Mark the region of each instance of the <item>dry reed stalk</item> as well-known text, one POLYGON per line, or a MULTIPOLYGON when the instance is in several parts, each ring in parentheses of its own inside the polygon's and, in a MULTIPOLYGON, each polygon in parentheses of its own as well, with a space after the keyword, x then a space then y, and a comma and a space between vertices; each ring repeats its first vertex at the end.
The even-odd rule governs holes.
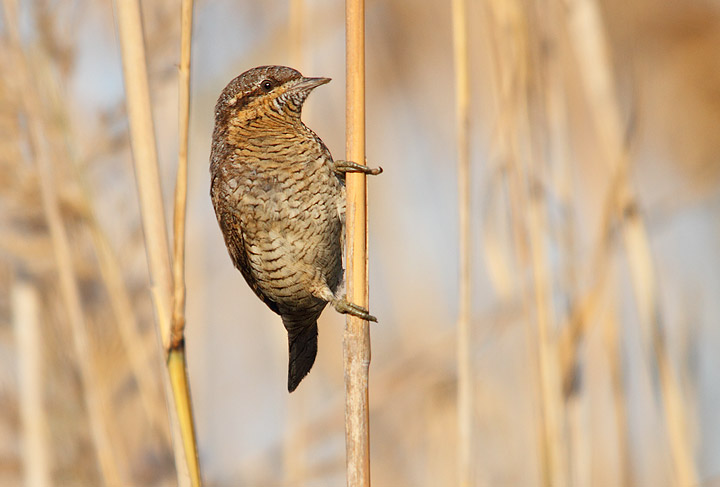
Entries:
POLYGON ((152 290, 153 300, 160 337, 161 355, 168 358, 167 367, 168 374, 164 376, 167 402, 175 407, 168 407, 173 438, 173 448, 179 486, 199 485, 199 467, 190 465, 197 461, 197 456, 189 404, 178 404, 174 398, 187 398, 187 381, 184 356, 176 354, 167 355, 171 339, 171 303, 172 276, 156 149, 151 109, 140 8, 138 0, 116 0, 117 25, 122 53, 128 116, 135 168, 152 290))
POLYGON ((13 285, 12 302, 13 322, 17 344, 19 397, 22 438, 22 454, 24 481, 25 487, 43 487, 51 485, 50 465, 48 445, 47 417, 43 401, 43 380, 42 333, 39 321, 39 298, 37 290, 33 284, 26 280, 20 279, 13 285))
POLYGON ((170 312, 172 277, 169 250, 157 159, 157 154, 151 108, 140 8, 138 0, 116 0, 117 25, 122 52, 124 77, 131 142, 140 202, 153 297, 160 333, 165 350, 170 339, 170 312))
MULTIPOLYGON (((346 401, 345 413, 347 485, 351 487, 368 487, 370 482, 368 380, 370 358, 370 335, 368 322, 348 314, 343 341, 345 369, 346 401)), ((361 164, 365 162, 365 14, 364 0, 346 0, 346 76, 347 80, 346 123, 346 159, 361 164)), ((347 199, 346 213, 347 271, 347 297, 348 301, 368 308, 367 207, 366 175, 362 173, 348 173, 346 177, 347 199)))
POLYGON ((472 416, 473 412, 472 395, 472 370, 470 356, 471 272, 470 189, 469 116, 470 95, 468 63, 467 16, 466 0, 453 0, 452 5, 454 59, 455 64, 456 138, 458 165, 458 204, 459 226, 459 316, 457 324, 457 354, 458 384, 457 388, 458 444, 458 477, 460 486, 467 487, 471 485, 473 476, 472 465, 472 416))
POLYGON ((619 178, 620 182, 615 200, 617 213, 623 220, 622 232, 636 301, 646 343, 653 351, 658 368, 665 420, 676 473, 676 482, 678 486, 695 485, 698 480, 687 421, 687 412, 683 401, 678 377, 672 365, 661 334, 656 284, 647 231, 638 209, 636 196, 629 180, 630 157, 624 139, 620 112, 613 84, 613 76, 609 52, 598 5, 594 0, 565 0, 568 15, 567 21, 582 79, 602 148, 606 150, 611 175, 619 178))
POLYGON ((179 98, 178 102, 179 122, 179 136, 178 161, 175 190, 173 248, 173 306, 172 323, 170 335, 170 350, 183 347, 184 336, 186 291, 185 284, 185 230, 187 206, 187 194, 190 94, 190 72, 192 29, 193 0, 181 0, 181 54, 178 72, 179 98))
POLYGON ((191 486, 198 486, 202 484, 187 371, 184 333, 185 323, 185 302, 186 298, 185 277, 185 224, 186 220, 190 96, 190 73, 192 29, 193 0, 181 0, 181 56, 179 68, 179 139, 178 166, 175 193, 173 264, 173 308, 167 365, 171 381, 175 404, 182 436, 183 447, 189 471, 191 486))
POLYGON ((59 207, 53 167, 45 132, 44 115, 40 104, 39 93, 31 75, 26 55, 23 50, 19 30, 17 5, 14 0, 3 0, 3 7, 11 48, 12 63, 19 83, 18 90, 28 123, 27 127, 39 180, 42 206, 49 229, 59 279, 60 291, 72 334, 92 438, 104 483, 111 485, 124 484, 124 476, 117 464, 108 432, 108 421, 104 413, 109 410, 104 407, 101 384, 92 361, 92 352, 76 276, 73 266, 70 245, 59 207))

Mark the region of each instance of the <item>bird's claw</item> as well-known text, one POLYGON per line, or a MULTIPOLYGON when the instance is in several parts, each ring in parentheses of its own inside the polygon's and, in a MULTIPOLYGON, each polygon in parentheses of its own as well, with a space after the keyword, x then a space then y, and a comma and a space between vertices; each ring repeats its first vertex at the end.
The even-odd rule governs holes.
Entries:
POLYGON ((340 160, 338 161, 334 161, 334 168, 337 173, 343 173, 354 172, 363 173, 369 175, 380 175, 383 171, 382 167, 373 168, 350 161, 340 160))
POLYGON ((369 311, 365 308, 359 305, 349 302, 345 298, 341 299, 338 299, 333 302, 333 306, 339 313, 351 315, 368 321, 377 322, 377 318, 369 314, 369 311))

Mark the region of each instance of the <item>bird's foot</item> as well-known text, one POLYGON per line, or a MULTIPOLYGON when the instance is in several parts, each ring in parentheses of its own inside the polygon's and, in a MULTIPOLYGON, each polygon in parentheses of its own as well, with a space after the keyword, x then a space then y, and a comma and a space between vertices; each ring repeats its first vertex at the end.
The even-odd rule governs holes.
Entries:
POLYGON ((332 304, 336 310, 340 313, 344 314, 348 314, 368 321, 377 322, 377 318, 369 314, 369 311, 365 308, 359 305, 349 302, 344 298, 339 299, 332 300, 332 304))
POLYGON ((350 161, 339 160, 334 162, 334 168, 335 172, 343 174, 350 172, 356 172, 363 173, 369 175, 380 175, 383 171, 382 167, 373 168, 350 161))

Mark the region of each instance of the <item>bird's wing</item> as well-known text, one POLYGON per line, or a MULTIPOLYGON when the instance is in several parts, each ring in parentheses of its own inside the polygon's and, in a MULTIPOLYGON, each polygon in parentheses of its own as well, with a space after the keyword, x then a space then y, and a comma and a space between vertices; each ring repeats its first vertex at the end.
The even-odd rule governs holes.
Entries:
POLYGON ((217 219, 224 237, 225 243, 231 258, 235 266, 241 273, 253 291, 272 311, 279 314, 278 305, 263 292, 258 285, 257 279, 253 276, 240 217, 236 213, 239 203, 237 199, 237 192, 227 190, 227 183, 215 175, 212 180, 211 187, 211 195, 217 219))

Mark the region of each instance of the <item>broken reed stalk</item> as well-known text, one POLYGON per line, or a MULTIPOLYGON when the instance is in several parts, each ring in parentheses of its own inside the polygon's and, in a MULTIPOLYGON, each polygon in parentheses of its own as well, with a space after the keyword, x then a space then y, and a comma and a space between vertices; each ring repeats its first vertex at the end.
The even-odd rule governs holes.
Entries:
POLYGON ((36 287, 27 280, 21 278, 12 285, 12 319, 17 343, 19 399, 19 403, 22 437, 22 456, 24 483, 25 487, 43 487, 51 485, 50 467, 48 445, 47 415, 43 403, 43 378, 42 333, 39 316, 40 312, 39 296, 36 287))
POLYGON ((96 373, 96 368, 92 362, 92 352, 76 274, 73 266, 71 248, 60 209, 52 161, 45 134, 44 114, 40 105, 39 96, 20 38, 17 5, 14 0, 4 0, 3 4, 6 28, 11 46, 11 54, 18 81, 18 92, 27 120, 27 127, 40 186, 40 192, 43 210, 49 229, 59 281, 60 292, 71 330, 92 440, 97 455, 103 482, 107 485, 120 485, 126 483, 116 461, 109 435, 102 394, 103 389, 96 373))
POLYGON ((460 486, 469 487, 472 482, 472 460, 471 449, 472 427, 472 373, 470 357, 471 260, 470 209, 470 168, 469 145, 469 101, 470 97, 468 64, 467 17, 466 0, 453 0, 452 5, 454 61, 455 61, 456 137, 458 164, 458 204, 459 226, 459 316, 457 326, 457 363, 458 373, 457 400, 458 430, 458 477, 460 486))
POLYGON ((185 224, 186 220, 190 98, 190 73, 192 29, 193 0, 181 0, 181 55, 178 75, 179 81, 179 138, 178 163, 175 192, 173 246, 173 306, 167 364, 172 386, 176 408, 182 434, 182 440, 192 486, 201 486, 201 477, 197 449, 197 445, 187 371, 184 331, 185 327, 185 302, 186 298, 185 275, 185 224))
MULTIPOLYGON (((343 341, 345 372, 346 400, 345 414, 347 485, 351 487, 368 487, 370 483, 368 378, 370 359, 370 335, 368 322, 348 314, 343 341)), ((346 0, 346 159, 361 164, 365 163, 365 103, 364 0, 346 0)), ((348 173, 346 177, 347 199, 346 211, 347 273, 347 300, 368 308, 367 205, 366 175, 362 173, 348 173)))
POLYGON ((616 214, 623 222, 622 231, 634 293, 646 346, 653 351, 659 374, 664 416, 674 463, 677 486, 696 485, 698 480, 688 428, 688 415, 684 404, 677 374, 672 364, 662 336, 655 275, 646 227, 637 207, 637 196, 629 180, 630 158, 623 134, 620 111, 616 96, 608 46, 598 5, 595 0, 565 0, 568 26, 585 91, 599 136, 601 147, 605 148, 611 176, 620 178, 615 205, 616 214))
POLYGON ((173 447, 179 486, 200 485, 196 446, 189 403, 182 404, 190 399, 187 393, 187 375, 183 356, 175 354, 166 355, 171 341, 171 303, 172 276, 166 226, 159 175, 154 131, 151 109, 140 7, 138 0, 116 0, 117 25, 122 52, 124 78, 133 155, 153 297, 160 338, 161 355, 168 358, 168 375, 164 376, 167 402, 175 407, 168 407, 173 439, 173 447))
POLYGON ((182 0, 181 7, 181 53, 178 73, 179 85, 178 89, 179 93, 178 107, 179 117, 179 135, 178 162, 175 191, 173 230, 173 308, 170 344, 170 351, 181 347, 184 339, 186 289, 185 284, 185 228, 187 205, 188 139, 189 130, 190 74, 192 23, 193 0, 182 0))

